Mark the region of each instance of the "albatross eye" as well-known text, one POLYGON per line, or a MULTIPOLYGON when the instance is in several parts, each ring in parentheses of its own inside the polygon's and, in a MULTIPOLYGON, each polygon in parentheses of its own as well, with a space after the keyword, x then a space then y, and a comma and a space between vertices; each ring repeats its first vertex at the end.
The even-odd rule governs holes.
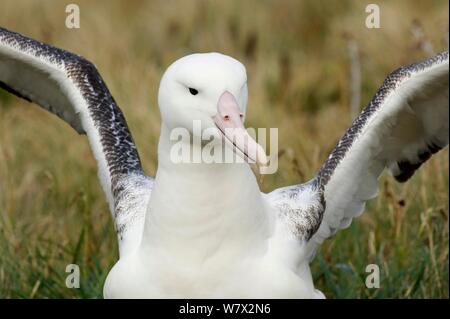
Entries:
POLYGON ((189 88, 189 92, 193 95, 197 95, 198 94, 198 90, 197 90, 193 88, 189 88))

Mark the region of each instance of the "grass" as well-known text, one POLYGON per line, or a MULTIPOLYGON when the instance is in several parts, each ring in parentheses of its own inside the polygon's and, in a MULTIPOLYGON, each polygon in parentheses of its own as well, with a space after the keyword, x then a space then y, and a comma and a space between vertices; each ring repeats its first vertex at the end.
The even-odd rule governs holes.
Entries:
MULTIPOLYGON (((262 187, 264 192, 280 186, 303 182, 314 176, 339 137, 350 124, 349 65, 346 42, 349 36, 356 40, 360 52, 362 106, 368 102, 386 75, 396 67, 423 58, 426 54, 411 32, 413 21, 419 19, 427 40, 436 52, 446 49, 445 37, 448 33, 448 1, 377 1, 381 10, 381 28, 368 30, 364 27, 366 1, 188 1, 77 1, 81 10, 81 29, 72 31, 64 27, 66 2, 49 1, 2 0, 0 25, 83 55, 95 63, 125 114, 148 173, 155 174, 160 120, 156 102, 157 87, 163 71, 172 61, 191 52, 218 51, 234 56, 246 64, 249 81, 249 127, 278 127, 280 147, 287 151, 280 159, 278 172, 266 178, 262 187)), ((69 126, 35 106, 0 91, 0 298, 100 298, 106 275, 117 259, 118 253, 112 221, 96 175, 96 166, 85 137, 77 135, 69 126), (68 263, 78 263, 82 276, 80 289, 67 289, 65 268, 68 263)), ((449 298, 448 169, 448 149, 431 159, 407 184, 398 185, 389 177, 382 177, 380 196, 368 204, 365 214, 322 246, 311 266, 316 286, 330 298, 449 298), (381 271, 381 286, 378 290, 365 288, 366 264, 377 263, 381 271)))

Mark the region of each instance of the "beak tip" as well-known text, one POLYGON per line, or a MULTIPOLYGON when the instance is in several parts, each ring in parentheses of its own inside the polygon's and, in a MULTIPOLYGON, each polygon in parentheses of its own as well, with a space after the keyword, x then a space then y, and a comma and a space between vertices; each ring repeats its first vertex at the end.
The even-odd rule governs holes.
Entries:
POLYGON ((257 157, 257 162, 259 166, 264 167, 268 166, 269 160, 267 156, 265 154, 261 154, 261 155, 257 157))

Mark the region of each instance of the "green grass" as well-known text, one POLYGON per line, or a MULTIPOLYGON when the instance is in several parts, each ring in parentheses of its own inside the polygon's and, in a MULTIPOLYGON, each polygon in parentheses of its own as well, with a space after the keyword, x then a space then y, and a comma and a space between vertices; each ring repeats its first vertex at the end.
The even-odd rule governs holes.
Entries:
MULTIPOLYGON (((236 57, 247 66, 249 85, 249 127, 279 127, 279 147, 290 151, 280 158, 279 172, 264 179, 263 190, 306 181, 315 174, 340 136, 350 124, 348 79, 349 65, 344 34, 350 34, 358 44, 361 55, 362 89, 362 106, 367 103, 387 74, 394 68, 426 56, 411 33, 412 20, 420 18, 427 39, 437 52, 445 49, 444 37, 448 29, 448 1, 380 1, 382 28, 370 31, 364 27, 366 1, 185 1, 77 1, 81 9, 81 30, 69 30, 64 27, 65 3, 52 1, 2 0, 0 25, 83 55, 96 64, 126 117, 148 173, 155 174, 160 120, 156 102, 157 87, 164 69, 177 58, 195 51, 219 51, 236 57)), ((102 286, 108 272, 118 258, 118 250, 110 214, 96 175, 96 166, 85 137, 77 135, 69 126, 35 106, 0 91, 0 298, 98 298, 102 296, 102 286), (78 263, 82 276, 80 289, 65 288, 66 264, 78 263)), ((365 214, 322 246, 311 266, 316 286, 330 298, 449 298, 448 250, 448 149, 433 158, 406 184, 398 185, 389 177, 382 177, 379 197, 369 202, 365 214), (367 289, 364 284, 366 264, 377 263, 381 271, 381 289, 367 289)))

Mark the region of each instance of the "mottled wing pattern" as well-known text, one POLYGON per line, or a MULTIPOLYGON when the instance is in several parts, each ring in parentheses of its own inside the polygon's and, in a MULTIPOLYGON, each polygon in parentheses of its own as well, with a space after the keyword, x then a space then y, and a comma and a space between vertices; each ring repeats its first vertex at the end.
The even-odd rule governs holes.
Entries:
POLYGON ((435 153, 449 144, 449 77, 448 52, 443 52, 419 62, 401 67, 388 76, 368 105, 356 119, 340 140, 320 170, 317 179, 318 187, 324 194, 326 208, 321 225, 312 239, 314 245, 335 234, 337 230, 348 227, 353 219, 364 211, 366 201, 378 195, 378 179, 385 168, 399 182, 406 182, 421 165, 435 153))
POLYGON ((139 156, 123 114, 115 102, 102 78, 93 64, 80 56, 48 45, 0 27, 0 87, 20 97, 36 103, 67 122, 78 132, 87 134, 94 155, 97 161, 100 180, 114 217, 121 244, 121 254, 124 246, 132 246, 139 239, 147 202, 149 198, 153 181, 143 173, 139 156))
POLYGON ((277 189, 266 195, 267 201, 277 214, 277 221, 281 222, 290 236, 301 241, 307 241, 312 237, 319 227, 325 210, 325 203, 323 193, 319 191, 316 178, 308 183, 289 186, 277 189))
POLYGON ((316 246, 334 234, 338 230, 349 226, 352 220, 363 212, 367 200, 376 196, 378 191, 378 179, 385 167, 399 183, 408 180, 420 166, 436 152, 448 145, 449 123, 448 88, 448 51, 419 62, 401 67, 389 75, 368 105, 356 119, 340 140, 314 179, 308 183, 286 187, 275 190, 267 195, 271 206, 275 208, 280 218, 291 229, 291 233, 300 240, 307 240, 313 254, 316 246))

